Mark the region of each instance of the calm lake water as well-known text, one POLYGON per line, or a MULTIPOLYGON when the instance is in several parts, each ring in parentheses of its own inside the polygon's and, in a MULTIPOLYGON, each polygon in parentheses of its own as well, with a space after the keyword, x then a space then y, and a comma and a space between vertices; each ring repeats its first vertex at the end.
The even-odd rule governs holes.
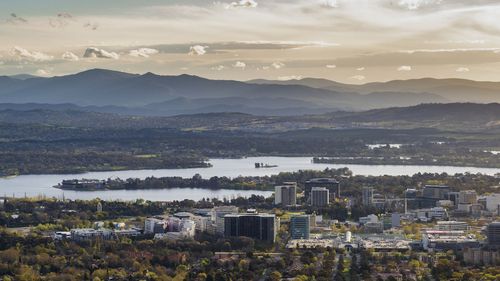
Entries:
POLYGON ((182 189, 128 190, 96 191, 78 191, 60 190, 52 187, 65 179, 78 179, 85 178, 89 179, 128 178, 165 177, 170 176, 191 177, 196 174, 200 174, 204 178, 215 176, 235 177, 240 176, 261 176, 277 174, 281 172, 291 172, 301 170, 323 170, 328 167, 333 168, 347 167, 357 175, 370 175, 374 176, 385 175, 412 175, 419 172, 440 173, 445 172, 450 174, 470 172, 491 175, 500 173, 500 169, 464 167, 436 166, 409 166, 387 165, 360 165, 338 164, 314 164, 311 157, 252 157, 241 159, 213 159, 209 162, 214 166, 210 168, 178 169, 143 170, 135 170, 104 172, 93 172, 82 174, 50 175, 24 175, 13 178, 0 179, 0 195, 21 197, 25 195, 29 197, 42 195, 60 198, 64 195, 67 199, 87 199, 100 198, 104 200, 134 200, 138 198, 155 201, 167 201, 188 199, 197 200, 204 198, 231 198, 237 196, 243 196, 247 197, 253 194, 268 196, 273 192, 230 190, 182 189), (253 167, 256 162, 273 165, 278 165, 278 167, 258 169, 253 167))

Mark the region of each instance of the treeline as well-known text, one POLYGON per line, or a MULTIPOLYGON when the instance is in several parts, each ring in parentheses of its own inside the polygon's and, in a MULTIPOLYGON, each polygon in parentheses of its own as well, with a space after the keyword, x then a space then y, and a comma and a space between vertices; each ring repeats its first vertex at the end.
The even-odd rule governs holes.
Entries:
POLYGON ((187 155, 189 154, 178 155, 175 153, 168 153, 156 155, 136 155, 129 153, 123 153, 109 152, 105 153, 91 152, 80 152, 76 151, 68 152, 0 152, 0 176, 5 176, 25 174, 55 174, 82 173, 90 171, 107 171, 137 169, 159 169, 182 168, 189 168, 210 167, 205 158, 198 155, 187 155))
MULTIPOLYGON (((207 131, 203 129, 186 131, 178 129, 162 128, 89 128, 61 127, 43 124, 0 124, 0 175, 28 174, 33 173, 71 173, 123 169, 146 169, 203 167, 205 158, 217 158, 272 155, 279 156, 354 157, 370 157, 372 160, 358 160, 365 164, 386 164, 407 163, 404 157, 408 157, 423 164, 451 164, 467 166, 500 167, 498 157, 483 150, 498 150, 500 137, 494 133, 452 133, 429 129, 396 130, 378 129, 357 129, 335 130, 321 129, 295 130, 283 132, 258 132, 233 130, 207 131), (367 144, 392 143, 413 144, 399 149, 368 149, 367 144), (446 142, 442 145, 433 145, 437 141, 446 142)), ((356 160, 341 160, 345 165, 356 160)))
POLYGON ((421 188, 427 184, 440 184, 447 185, 457 191, 474 189, 480 194, 492 192, 497 192, 498 177, 480 174, 472 174, 422 173, 415 174, 411 176, 371 176, 353 175, 349 168, 333 169, 328 168, 322 171, 308 170, 302 170, 295 172, 282 172, 276 175, 266 176, 241 176, 233 178, 216 176, 206 179, 197 174, 190 178, 174 177, 150 177, 143 179, 108 179, 106 189, 157 189, 180 188, 228 189, 241 190, 256 190, 273 191, 275 186, 287 182, 298 182, 299 192, 303 189, 305 182, 313 178, 334 178, 340 181, 342 196, 357 198, 361 196, 362 188, 366 186, 374 187, 376 192, 384 194, 389 198, 394 197, 401 197, 407 188, 421 188))

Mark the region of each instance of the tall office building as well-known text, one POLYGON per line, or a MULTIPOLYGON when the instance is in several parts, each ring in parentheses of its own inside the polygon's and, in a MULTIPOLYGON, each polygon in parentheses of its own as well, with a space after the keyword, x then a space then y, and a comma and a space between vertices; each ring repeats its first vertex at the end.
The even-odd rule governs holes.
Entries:
POLYGON ((373 187, 363 187, 362 194, 362 205, 366 206, 370 206, 373 205, 374 189, 373 187))
POLYGON ((274 242, 279 228, 279 218, 272 214, 250 214, 229 214, 224 216, 224 225, 225 223, 224 233, 226 237, 234 237, 243 236, 252 238, 258 240, 269 242, 274 242))
POLYGON ((283 206, 293 206, 297 204, 296 197, 296 192, 297 188, 296 183, 284 183, 287 185, 277 186, 275 188, 275 204, 277 205, 281 204, 283 206))
POLYGON ((323 187, 329 190, 330 195, 332 201, 336 198, 340 198, 341 194, 340 189, 340 182, 335 179, 331 178, 315 178, 309 180, 305 182, 305 186, 304 193, 306 199, 310 201, 310 194, 313 187, 323 187))
POLYGON ((312 187, 310 196, 311 200, 310 201, 312 206, 319 207, 323 207, 328 205, 330 200, 329 199, 329 191, 327 188, 323 187, 312 187))
POLYGON ((290 218, 290 229, 291 239, 309 239, 310 235, 310 216, 308 215, 295 215, 290 218))
POLYGON ((229 214, 236 214, 239 212, 239 208, 235 206, 218 206, 220 207, 215 207, 213 211, 214 211, 215 217, 216 232, 223 235, 225 226, 224 221, 224 217, 229 214))
POLYGON ((493 222, 488 225, 487 230, 488 245, 492 247, 499 248, 500 248, 500 222, 493 222))

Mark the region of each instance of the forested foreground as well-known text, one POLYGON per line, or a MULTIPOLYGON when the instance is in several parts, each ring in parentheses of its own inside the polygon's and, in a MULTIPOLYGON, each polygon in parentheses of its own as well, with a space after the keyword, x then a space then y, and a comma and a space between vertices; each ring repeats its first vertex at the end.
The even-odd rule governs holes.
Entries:
POLYGON ((367 251, 345 253, 343 250, 323 249, 303 250, 299 249, 285 250, 280 242, 274 247, 267 245, 256 245, 252 239, 244 238, 227 239, 208 236, 198 236, 196 241, 171 241, 143 239, 135 240, 124 238, 119 240, 103 241, 98 240, 83 242, 57 241, 35 234, 23 237, 0 230, 0 275, 3 281, 17 280, 21 281, 56 280, 66 281, 79 280, 119 280, 177 281, 186 280, 209 281, 250 280, 278 281, 287 278, 295 281, 358 280, 381 280, 382 272, 391 272, 388 280, 396 280, 394 276, 403 276, 403 280, 476 280, 493 281, 500 277, 500 267, 464 267, 451 256, 439 254, 426 254, 437 262, 426 263, 419 260, 419 253, 407 255, 379 254, 367 251), (240 251, 245 254, 237 258, 217 259, 213 253, 220 251, 240 251))

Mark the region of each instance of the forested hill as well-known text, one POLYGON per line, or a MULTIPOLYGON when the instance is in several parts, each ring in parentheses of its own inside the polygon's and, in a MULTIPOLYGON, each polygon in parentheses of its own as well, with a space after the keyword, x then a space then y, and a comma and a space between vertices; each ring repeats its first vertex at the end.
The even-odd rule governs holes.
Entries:
POLYGON ((315 128, 387 128, 394 129, 431 128, 460 131, 495 130, 500 130, 500 104, 496 103, 488 104, 455 103, 451 104, 425 104, 416 106, 381 109, 359 112, 339 112, 317 115, 291 116, 257 116, 240 113, 213 113, 189 115, 181 115, 169 117, 155 117, 124 115, 94 112, 74 106, 67 110, 62 107, 58 111, 56 107, 49 109, 33 109, 34 105, 30 105, 26 110, 16 109, 18 110, 0 110, 0 122, 4 123, 25 124, 41 124, 73 127, 120 128, 172 128, 194 130, 243 130, 271 132, 315 128))

